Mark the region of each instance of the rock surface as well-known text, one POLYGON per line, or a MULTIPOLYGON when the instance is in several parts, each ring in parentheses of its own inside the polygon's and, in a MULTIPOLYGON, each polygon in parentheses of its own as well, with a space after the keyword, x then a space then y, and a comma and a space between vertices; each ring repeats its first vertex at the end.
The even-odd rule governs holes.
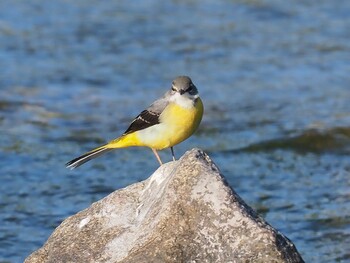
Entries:
POLYGON ((43 247, 36 251, 26 259, 25 263, 58 262, 128 262, 132 263, 143 262, 276 262, 303 262, 301 257, 289 239, 273 228, 255 213, 228 185, 216 166, 204 152, 198 149, 193 149, 185 154, 180 160, 164 164, 148 179, 112 193, 79 213, 68 218, 55 230, 43 247))

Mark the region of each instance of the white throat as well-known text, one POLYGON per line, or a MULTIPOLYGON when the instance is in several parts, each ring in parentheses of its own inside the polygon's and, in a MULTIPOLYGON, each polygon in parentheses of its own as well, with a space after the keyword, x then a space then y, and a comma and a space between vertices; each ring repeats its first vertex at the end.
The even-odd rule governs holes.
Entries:
POLYGON ((190 109, 190 108, 194 107, 194 105, 195 99, 199 97, 199 95, 197 94, 193 96, 189 96, 186 94, 180 95, 179 93, 175 93, 175 94, 171 96, 169 100, 179 105, 184 108, 190 109))

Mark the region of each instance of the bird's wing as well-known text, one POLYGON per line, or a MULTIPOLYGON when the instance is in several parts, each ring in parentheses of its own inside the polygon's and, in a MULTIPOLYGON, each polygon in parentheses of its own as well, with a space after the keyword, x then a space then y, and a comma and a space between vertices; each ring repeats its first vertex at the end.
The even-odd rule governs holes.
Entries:
POLYGON ((128 128, 124 133, 123 135, 124 135, 147 128, 156 124, 159 124, 159 117, 163 111, 169 103, 169 101, 166 94, 165 96, 160 99, 157 100, 145 110, 140 113, 132 122, 128 128))

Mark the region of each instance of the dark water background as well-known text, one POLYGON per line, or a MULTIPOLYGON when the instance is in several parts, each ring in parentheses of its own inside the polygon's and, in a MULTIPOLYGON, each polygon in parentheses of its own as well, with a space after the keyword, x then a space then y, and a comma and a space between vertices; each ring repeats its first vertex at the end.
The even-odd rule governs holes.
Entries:
MULTIPOLYGON (((63 164, 72 158, 122 133, 137 114, 168 89, 173 78, 182 74, 190 75, 200 91, 206 110, 203 122, 195 136, 175 148, 178 157, 192 147, 200 147, 209 153, 235 190, 270 223, 289 237, 295 244, 306 262, 350 262, 350 14, 350 1, 287 1, 281 0, 189 1, 102 1, 94 0, 18 1, 0 0, 0 262, 19 262, 42 245, 56 227, 68 216, 74 214, 117 189, 147 178, 158 166, 150 150, 142 148, 132 148, 116 151, 73 171, 66 170, 63 164)), ((163 160, 171 160, 170 150, 162 152, 163 160)))

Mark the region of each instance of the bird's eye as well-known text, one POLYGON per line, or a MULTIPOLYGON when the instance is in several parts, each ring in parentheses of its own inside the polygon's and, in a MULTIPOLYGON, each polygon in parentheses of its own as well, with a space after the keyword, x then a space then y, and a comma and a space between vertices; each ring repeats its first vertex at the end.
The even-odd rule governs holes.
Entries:
POLYGON ((173 85, 171 88, 172 91, 176 91, 176 90, 173 85))
POLYGON ((194 87, 193 83, 192 85, 191 83, 189 87, 187 90, 188 91, 192 91, 194 87))

